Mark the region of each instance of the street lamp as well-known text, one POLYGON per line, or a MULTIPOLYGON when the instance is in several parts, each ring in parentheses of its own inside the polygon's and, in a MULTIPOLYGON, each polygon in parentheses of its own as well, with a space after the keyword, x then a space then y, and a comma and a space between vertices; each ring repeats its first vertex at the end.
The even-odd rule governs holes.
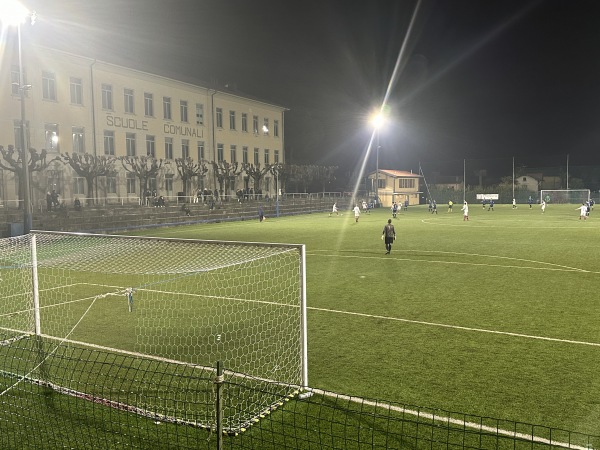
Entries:
POLYGON ((17 27, 18 45, 19 73, 19 91, 21 106, 20 104, 21 116, 20 120, 21 142, 21 159, 23 167, 22 175, 23 179, 21 185, 23 190, 24 230, 24 234, 30 233, 32 222, 32 217, 30 196, 29 163, 25 126, 26 122, 25 117, 25 90, 31 87, 24 84, 24 76, 22 58, 21 31, 21 24, 25 23, 25 21, 29 16, 33 25, 35 18, 35 13, 32 13, 17 0, 3 0, 0 6, 0 20, 4 25, 9 26, 13 25, 17 27))
POLYGON ((375 201, 377 206, 379 203, 378 187, 379 161, 379 151, 380 147, 379 136, 381 127, 385 124, 385 117, 381 110, 371 116, 371 123, 373 127, 376 134, 376 166, 375 201))

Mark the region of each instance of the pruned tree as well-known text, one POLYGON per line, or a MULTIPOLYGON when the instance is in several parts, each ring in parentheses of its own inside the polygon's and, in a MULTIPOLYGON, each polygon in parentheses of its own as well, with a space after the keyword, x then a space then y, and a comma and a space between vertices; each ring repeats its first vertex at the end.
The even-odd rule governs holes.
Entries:
MULTIPOLYGON (((276 179, 275 183, 276 191, 278 188, 285 191, 285 187, 290 177, 291 173, 291 166, 286 164, 277 163, 272 165, 271 164, 269 171, 276 179)), ((278 192, 275 194, 278 195, 278 192)))
POLYGON ((213 170, 215 177, 219 184, 219 192, 227 196, 229 193, 229 183, 225 182, 228 180, 239 175, 244 169, 238 162, 234 162, 230 163, 226 161, 213 162, 213 160, 212 164, 213 170))
POLYGON ((270 172, 271 165, 268 164, 261 168, 261 164, 259 163, 255 165, 253 164, 245 164, 243 169, 249 177, 253 179, 253 184, 255 195, 260 191, 261 187, 262 180, 265 175, 270 172))
POLYGON ((111 175, 115 170, 114 166, 116 161, 116 157, 101 155, 94 155, 87 153, 82 154, 76 153, 71 154, 65 153, 61 155, 63 161, 67 164, 81 177, 85 178, 87 185, 87 201, 88 205, 92 205, 95 200, 93 185, 94 180, 98 177, 111 175))
MULTIPOLYGON (((21 152, 16 150, 13 145, 9 145, 6 149, 0 145, 0 153, 2 157, 0 160, 0 168, 14 173, 18 178, 21 181, 23 180, 24 170, 23 162, 21 156, 21 152)), ((45 149, 43 149, 39 152, 33 148, 29 148, 29 152, 28 171, 30 175, 35 172, 39 172, 44 171, 54 160, 61 160, 58 156, 47 161, 47 153, 45 149)), ((23 200, 24 196, 22 189, 23 182, 18 182, 18 196, 19 200, 23 200)), ((21 207, 22 203, 21 201, 18 206, 21 207)))
POLYGON ((148 187, 148 180, 157 176, 159 173, 163 165, 168 165, 170 162, 150 156, 142 155, 144 156, 122 156, 118 158, 121 162, 123 167, 128 173, 132 173, 135 177, 139 179, 140 193, 142 200, 146 200, 143 198, 148 187))
POLYGON ((191 180, 195 177, 201 177, 205 175, 209 170, 205 162, 201 161, 196 164, 192 158, 188 157, 186 158, 176 158, 175 162, 179 176, 182 179, 184 196, 187 196, 188 194, 187 190, 190 179, 191 180))

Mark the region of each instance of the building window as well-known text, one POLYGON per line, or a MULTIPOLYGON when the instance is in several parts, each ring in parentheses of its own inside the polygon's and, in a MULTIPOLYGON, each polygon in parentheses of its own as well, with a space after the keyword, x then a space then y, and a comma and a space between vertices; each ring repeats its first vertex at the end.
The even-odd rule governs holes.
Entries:
POLYGON ((258 148, 254 148, 254 165, 258 166, 260 162, 259 161, 259 150, 258 148))
POLYGON ((102 84, 102 109, 107 110, 113 110, 113 93, 112 86, 107 84, 102 84))
POLYGON ((182 139, 181 149, 182 151, 182 158, 185 159, 189 158, 189 140, 187 139, 182 139))
POLYGON ((245 132, 249 131, 248 130, 248 120, 247 115, 246 113, 242 113, 241 120, 242 131, 245 132))
POLYGON ((188 105, 187 101, 181 99, 180 104, 180 114, 181 122, 187 123, 188 121, 188 105))
POLYGON ((217 144, 217 161, 220 162, 224 161, 224 148, 223 144, 217 144))
POLYGON ((202 141, 198 141, 197 146, 197 152, 198 162, 205 160, 205 149, 204 142, 202 141))
POLYGON ((20 94, 20 84, 21 84, 19 68, 18 66, 12 66, 11 71, 11 91, 12 95, 19 96, 20 94))
POLYGON ((126 133, 126 155, 129 156, 136 156, 136 137, 135 133, 126 133))
POLYGON ((71 103, 77 105, 83 105, 83 89, 82 82, 81 78, 70 77, 70 93, 71 103))
POLYGON ((229 114, 230 122, 230 130, 236 130, 236 112, 230 110, 229 114))
POLYGON ((54 190, 58 193, 62 192, 62 170, 48 170, 48 175, 47 180, 48 186, 48 190, 54 190))
POLYGON ((151 93, 144 93, 144 106, 145 116, 149 117, 153 117, 154 115, 153 100, 153 94, 151 93))
POLYGON ((274 150, 274 163, 277 164, 280 162, 279 157, 279 150, 274 150))
POLYGON ((165 137, 165 159, 173 159, 173 139, 169 137, 165 137))
POLYGON ((271 178, 269 177, 265 177, 264 184, 265 182, 265 192, 270 192, 271 184, 271 178))
POLYGON ((171 98, 169 97, 163 97, 163 116, 165 120, 172 120, 171 102, 171 98))
POLYGON ((85 183, 85 179, 82 177, 74 177, 73 180, 73 195, 84 195, 85 193, 85 187, 84 189, 85 183))
POLYGON ((132 115, 135 111, 134 106, 134 90, 132 89, 125 88, 124 91, 124 111, 127 113, 132 113, 132 115))
POLYGON ((216 125, 218 128, 222 128, 223 126, 223 113, 222 108, 216 108, 216 125))
POLYGON ((155 136, 147 135, 146 138, 146 155, 149 156, 154 157, 156 156, 155 147, 155 136))
MULTIPOLYGON (((413 179, 400 179, 399 182, 399 186, 400 188, 409 189, 414 189, 415 185, 415 180, 413 179)), ((379 186, 380 188, 385 187, 385 185, 383 186, 379 186)), ((382 179, 379 179, 381 185, 381 183, 382 179)))
POLYGON ((115 155, 115 150, 114 131, 112 131, 104 130, 104 136, 103 140, 104 144, 104 154, 107 155, 115 155))
POLYGON ((236 145, 231 145, 230 148, 230 162, 233 163, 237 162, 236 153, 237 148, 236 145))
POLYGON ((268 135, 269 133, 269 119, 264 117, 263 126, 262 130, 264 135, 268 135))
POLYGON ((253 132, 254 134, 258 134, 258 117, 259 116, 255 115, 253 117, 253 132))
POLYGON ((203 104, 196 104, 196 124, 199 125, 203 125, 204 123, 204 109, 203 104))
POLYGON ((84 129, 81 127, 72 127, 72 144, 73 152, 78 153, 85 153, 85 148, 84 129))
POLYGON ((45 148, 47 152, 54 151, 58 151, 59 147, 59 143, 58 124, 45 124, 45 148))
POLYGON ((157 182, 156 177, 149 177, 147 181, 148 184, 147 185, 149 190, 155 192, 153 191, 157 191, 157 182))
POLYGON ((275 137, 279 137, 279 122, 278 120, 274 120, 273 131, 273 136, 275 137))
POLYGON ((136 190, 136 178, 134 174, 132 173, 127 173, 126 178, 126 188, 127 194, 135 194, 136 190))
POLYGON ((42 92, 44 100, 49 100, 56 101, 56 81, 55 74, 51 72, 43 71, 42 76, 42 92))
POLYGON ((117 177, 113 175, 114 176, 107 176, 106 179, 106 192, 109 194, 116 194, 117 192, 117 177))
POLYGON ((174 178, 173 174, 166 174, 165 177, 165 189, 167 196, 171 196, 173 193, 173 178, 174 178))
POLYGON ((264 152, 264 164, 266 165, 270 163, 270 151, 269 149, 265 149, 264 152))
POLYGON ((246 164, 248 163, 248 147, 246 146, 245 145, 242 149, 242 161, 245 165, 246 164))

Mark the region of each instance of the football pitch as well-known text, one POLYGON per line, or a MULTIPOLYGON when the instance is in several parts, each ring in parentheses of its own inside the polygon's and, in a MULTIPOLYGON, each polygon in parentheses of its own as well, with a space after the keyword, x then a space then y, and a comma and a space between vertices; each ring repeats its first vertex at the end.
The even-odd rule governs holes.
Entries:
POLYGON ((600 434, 600 334, 597 299, 600 286, 600 262, 596 256, 600 242, 600 211, 592 212, 587 221, 579 220, 578 205, 549 205, 543 215, 539 206, 495 205, 495 212, 471 204, 469 222, 464 221, 459 206, 451 213, 441 204, 437 214, 430 214, 425 206, 411 207, 392 220, 398 237, 389 256, 380 237, 391 212, 383 208, 361 216, 357 224, 351 211, 341 211, 339 216, 324 213, 257 220, 147 230, 135 234, 166 237, 306 244, 307 258, 308 344, 308 385, 340 393, 547 426, 596 435, 600 434))

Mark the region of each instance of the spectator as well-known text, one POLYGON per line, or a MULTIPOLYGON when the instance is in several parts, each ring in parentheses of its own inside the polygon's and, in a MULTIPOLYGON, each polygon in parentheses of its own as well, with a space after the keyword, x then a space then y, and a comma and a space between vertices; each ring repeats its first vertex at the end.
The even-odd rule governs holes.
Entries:
POLYGON ((80 198, 75 198, 74 203, 74 207, 75 211, 80 211, 81 209, 81 203, 79 199, 80 198))
POLYGON ((60 206, 59 198, 59 194, 54 190, 52 190, 51 196, 51 200, 52 206, 56 207, 60 206))
POLYGON ((47 212, 50 212, 52 208, 53 200, 52 195, 50 191, 47 191, 46 200, 47 208, 47 212))

